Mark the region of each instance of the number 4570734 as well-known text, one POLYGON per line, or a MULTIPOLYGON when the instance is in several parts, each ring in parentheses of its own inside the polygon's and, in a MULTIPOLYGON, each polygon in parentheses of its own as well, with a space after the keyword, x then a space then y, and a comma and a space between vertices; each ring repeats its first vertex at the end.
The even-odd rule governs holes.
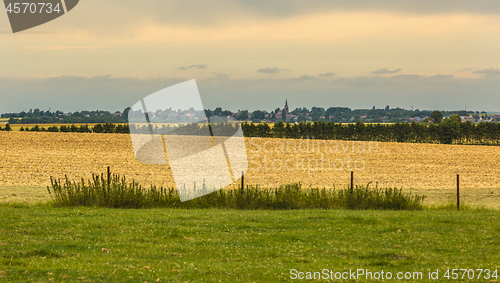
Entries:
POLYGON ((487 279, 485 280, 492 278, 498 279, 498 275, 497 270, 481 269, 449 269, 444 273, 444 278, 451 279, 466 279, 464 278, 472 279, 476 278, 476 279, 487 279), (461 277, 460 275, 459 273, 461 273, 461 277))
POLYGON ((54 7, 52 3, 8 3, 10 4, 6 7, 6 11, 9 13, 33 13, 31 14, 38 13, 59 13, 61 12, 60 5, 58 2, 54 7))

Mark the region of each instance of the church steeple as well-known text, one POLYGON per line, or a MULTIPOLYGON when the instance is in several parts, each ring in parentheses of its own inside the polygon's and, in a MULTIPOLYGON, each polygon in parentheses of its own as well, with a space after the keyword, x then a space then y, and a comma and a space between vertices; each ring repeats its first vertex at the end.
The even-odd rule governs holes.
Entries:
POLYGON ((285 104, 283 111, 282 109, 282 117, 283 121, 286 121, 289 115, 290 115, 289 113, 289 109, 287 101, 287 98, 285 104))

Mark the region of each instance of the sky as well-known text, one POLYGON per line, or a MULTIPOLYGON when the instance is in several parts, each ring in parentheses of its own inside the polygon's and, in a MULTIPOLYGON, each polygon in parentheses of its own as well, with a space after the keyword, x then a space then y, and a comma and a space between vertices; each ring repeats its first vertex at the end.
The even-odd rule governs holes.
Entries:
POLYGON ((274 110, 288 100, 290 108, 316 106, 320 107, 383 108, 387 105, 409 109, 466 110, 500 112, 500 2, 449 0, 434 1, 356 0, 345 1, 253 0, 172 1, 84 0, 67 14, 48 23, 16 34, 12 33, 6 12, 0 13, 0 113, 24 111, 35 108, 67 111, 98 110, 120 111, 153 92, 187 80, 196 79, 205 108, 221 107, 233 110, 274 110))

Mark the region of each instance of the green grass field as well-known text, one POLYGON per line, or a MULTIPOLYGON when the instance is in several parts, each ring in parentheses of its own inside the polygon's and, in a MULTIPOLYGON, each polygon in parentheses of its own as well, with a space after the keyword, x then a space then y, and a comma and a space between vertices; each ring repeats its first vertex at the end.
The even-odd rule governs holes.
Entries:
MULTIPOLYGON (((342 272, 358 268, 374 272, 390 272, 394 277, 399 272, 422 272, 423 280, 390 280, 396 282, 446 282, 443 276, 446 269, 491 269, 488 281, 483 271, 481 279, 457 281, 493 282, 493 270, 500 269, 500 236, 499 211, 478 210, 368 211, 327 210, 250 211, 215 209, 142 209, 136 210, 93 208, 54 208, 47 205, 27 205, 1 204, 0 247, 0 282, 237 282, 269 282, 292 281, 290 270, 295 269, 299 272, 320 272, 324 269, 342 272), (432 271, 439 269, 439 280, 428 280, 428 268, 432 271)), ((378 281, 359 277, 357 282, 378 281)), ((357 280, 344 280, 351 283, 357 280)))

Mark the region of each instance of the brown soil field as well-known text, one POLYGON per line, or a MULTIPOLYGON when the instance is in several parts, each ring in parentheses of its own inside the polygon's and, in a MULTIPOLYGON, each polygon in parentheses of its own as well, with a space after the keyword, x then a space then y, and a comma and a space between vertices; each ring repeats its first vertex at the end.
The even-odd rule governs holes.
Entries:
MULTIPOLYGON (((462 204, 500 208, 500 169, 498 165, 500 158, 500 147, 486 146, 418 144, 304 140, 264 139, 254 139, 246 138, 249 168, 245 176, 245 184, 256 184, 267 187, 294 182, 300 182, 305 186, 343 188, 350 183, 350 171, 354 171, 355 184, 365 185, 371 182, 372 186, 402 188, 427 195, 427 204, 446 203, 453 201, 456 190, 456 174, 460 174, 462 204)), ((50 185, 50 175, 60 179, 66 175, 72 180, 89 179, 92 173, 104 173, 109 164, 113 173, 125 175, 129 180, 133 179, 145 185, 174 186, 172 174, 168 165, 149 165, 140 163, 135 159, 129 135, 118 134, 43 133, 25 132, 0 132, 0 200, 15 201, 34 201, 46 194, 45 186, 50 185), (40 192, 38 197, 32 197, 36 191, 40 192)))

